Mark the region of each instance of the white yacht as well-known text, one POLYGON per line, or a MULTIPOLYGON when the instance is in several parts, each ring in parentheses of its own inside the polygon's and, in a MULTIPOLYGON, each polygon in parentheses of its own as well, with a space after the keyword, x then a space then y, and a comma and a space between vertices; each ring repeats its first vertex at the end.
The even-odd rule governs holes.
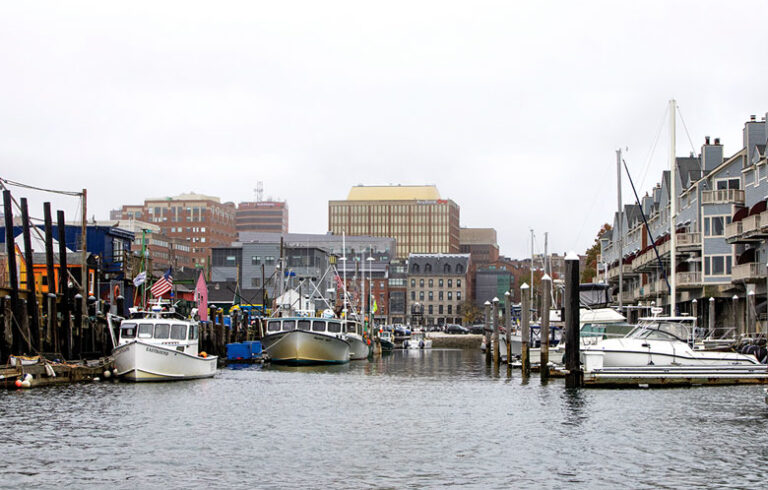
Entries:
POLYGON ((342 321, 338 319, 303 317, 285 317, 281 318, 272 318, 267 321, 266 331, 262 341, 264 348, 268 353, 272 362, 298 365, 313 364, 333 364, 346 363, 350 361, 350 344, 343 333, 342 321))
POLYGON ((695 329, 695 317, 655 317, 641 318, 638 324, 626 337, 603 339, 581 347, 582 361, 588 356, 592 365, 603 367, 640 367, 652 365, 689 366, 714 366, 755 365, 761 363, 752 355, 747 355, 734 352, 719 352, 693 349, 689 342, 692 342, 695 329), (593 363, 595 357, 599 357, 601 362, 593 363))
MULTIPOLYGON (((112 354, 118 376, 130 381, 160 381, 181 380, 211 377, 215 375, 217 367, 217 356, 200 356, 198 350, 198 340, 199 330, 196 322, 179 318, 172 309, 164 312, 160 306, 156 306, 149 313, 139 313, 138 318, 121 320, 119 331, 112 354)), ((115 318, 110 315, 109 319, 115 318)))

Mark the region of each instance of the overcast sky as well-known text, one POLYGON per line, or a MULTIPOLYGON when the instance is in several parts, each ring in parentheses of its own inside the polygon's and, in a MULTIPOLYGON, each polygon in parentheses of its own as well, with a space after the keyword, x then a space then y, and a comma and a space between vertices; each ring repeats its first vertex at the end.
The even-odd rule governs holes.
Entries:
MULTIPOLYGON (((462 226, 497 228, 502 253, 518 258, 529 254, 529 228, 535 228, 538 248, 543 247, 543 231, 549 231, 550 251, 585 250, 616 208, 615 149, 628 147, 625 157, 644 194, 667 166, 667 100, 675 97, 697 152, 705 135, 722 138, 727 156, 741 149, 741 128, 751 113, 763 117, 768 110, 766 2, 587 2, 408 1, 404 2, 258 1, 236 2, 2 2, 0 10, 0 177, 43 187, 70 190, 89 189, 88 216, 106 220, 109 210, 145 199, 193 191, 235 202, 253 200, 257 180, 264 181, 265 195, 289 201, 291 232, 324 233, 327 229, 327 200, 344 199, 355 184, 436 184, 442 196, 460 204, 462 226)), ((679 121, 676 153, 686 155, 693 149, 679 121)), ((75 199, 53 197, 54 205, 79 218, 75 199)), ((30 198, 33 216, 41 216, 43 195, 15 190, 30 198)), ((630 202, 631 191, 625 186, 624 201, 630 202)))

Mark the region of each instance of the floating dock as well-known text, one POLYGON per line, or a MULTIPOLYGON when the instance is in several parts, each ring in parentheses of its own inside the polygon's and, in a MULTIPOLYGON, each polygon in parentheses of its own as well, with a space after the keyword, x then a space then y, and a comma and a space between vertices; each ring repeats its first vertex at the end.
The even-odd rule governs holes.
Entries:
POLYGON ((654 387, 677 386, 714 385, 760 384, 768 384, 768 365, 743 365, 741 366, 655 366, 602 368, 584 372, 583 379, 584 387, 654 387))
POLYGON ((30 388, 100 380, 111 377, 114 366, 112 357, 105 357, 97 360, 87 361, 55 362, 43 359, 33 362, 19 360, 12 366, 0 367, 0 385, 7 389, 30 388))

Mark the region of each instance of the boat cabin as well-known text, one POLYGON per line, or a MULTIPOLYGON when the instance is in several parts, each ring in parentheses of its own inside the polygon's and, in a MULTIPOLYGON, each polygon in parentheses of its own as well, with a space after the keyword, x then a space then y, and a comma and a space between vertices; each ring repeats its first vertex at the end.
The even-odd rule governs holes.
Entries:
POLYGON ((339 334, 343 333, 343 323, 339 320, 333 320, 318 318, 274 318, 267 321, 267 335, 294 330, 301 330, 324 334, 339 334))
POLYGON ((650 317, 640 319, 638 325, 626 336, 629 338, 639 338, 653 340, 660 340, 690 342, 695 331, 696 323, 696 317, 650 317))
POLYGON ((136 341, 173 348, 175 346, 176 350, 192 355, 198 355, 198 338, 199 332, 197 324, 192 323, 173 318, 145 318, 125 320, 120 325, 118 346, 136 341))

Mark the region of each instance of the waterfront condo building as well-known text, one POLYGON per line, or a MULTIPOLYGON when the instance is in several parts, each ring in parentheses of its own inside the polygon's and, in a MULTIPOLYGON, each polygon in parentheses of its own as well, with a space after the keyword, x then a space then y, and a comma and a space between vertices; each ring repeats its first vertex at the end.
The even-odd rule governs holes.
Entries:
POLYGON ((218 197, 190 193, 177 196, 151 199, 146 199, 143 205, 126 205, 122 207, 121 219, 140 219, 158 226, 162 234, 171 239, 177 239, 187 243, 190 249, 190 257, 195 267, 205 268, 210 265, 211 249, 214 247, 227 246, 236 239, 236 227, 235 222, 236 210, 232 202, 222 203, 218 197))
POLYGON ((242 202, 238 204, 236 215, 236 224, 237 232, 259 232, 282 233, 288 233, 289 229, 289 220, 288 207, 286 202, 276 201, 259 201, 255 202, 242 202))
POLYGON ((366 235, 392 237, 397 241, 397 258, 404 259, 413 253, 459 253, 459 206, 451 199, 442 199, 435 185, 409 186, 404 185, 390 186, 360 186, 352 187, 346 200, 329 201, 329 230, 336 235, 366 235))
POLYGON ((759 121, 753 116, 744 125, 741 149, 729 157, 725 157, 719 139, 706 138, 699 154, 676 159, 677 177, 672 183, 669 171, 664 171, 661 180, 641 201, 641 205, 625 205, 621 214, 615 213, 612 221, 613 229, 605 232, 599 238, 602 253, 599 260, 605 266, 596 280, 606 280, 618 292, 620 269, 622 273, 622 303, 626 305, 642 302, 670 307, 669 290, 665 274, 669 272, 671 259, 676 262, 676 305, 679 311, 699 315, 700 325, 709 325, 709 303, 715 308, 715 325, 733 327, 742 333, 752 332, 758 322, 765 328, 765 317, 768 244, 768 213, 765 206, 768 193, 768 167, 765 150, 768 134, 765 119, 759 121), (670 200, 672 185, 677 196, 677 215, 675 220, 676 254, 671 258, 670 233, 670 200))

